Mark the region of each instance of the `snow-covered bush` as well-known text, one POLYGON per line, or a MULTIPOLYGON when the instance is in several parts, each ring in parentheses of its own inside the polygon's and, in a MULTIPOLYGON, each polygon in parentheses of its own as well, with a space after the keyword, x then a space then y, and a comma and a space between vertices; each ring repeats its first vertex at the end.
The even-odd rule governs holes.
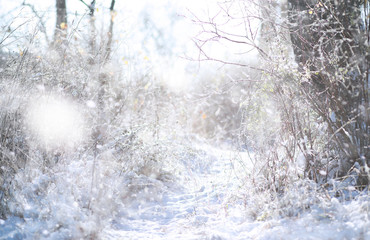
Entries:
MULTIPOLYGON (((1 198, 0 214, 3 218, 8 211, 7 204, 7 199, 10 193, 9 192, 12 182, 12 177, 19 171, 23 169, 27 161, 29 152, 28 149, 27 138, 23 131, 22 120, 22 111, 19 98, 17 95, 19 89, 7 89, 6 85, 2 85, 1 91, 0 108, 1 108, 0 115, 0 127, 1 131, 0 136, 0 200, 1 198)), ((4 79, 1 79, 3 84, 10 83, 4 79)))
MULTIPOLYGON (((8 54, 1 53, 0 71, 0 234, 21 239, 89 239, 129 237, 139 238, 148 232, 159 238, 191 232, 191 238, 222 238, 228 234, 241 239, 260 238, 263 231, 279 231, 279 224, 304 217, 316 223, 333 221, 339 228, 352 229, 354 237, 367 236, 368 192, 367 140, 360 122, 366 120, 367 106, 361 105, 350 114, 352 121, 344 121, 348 109, 342 97, 363 102, 367 87, 354 97, 346 84, 350 76, 357 80, 359 76, 336 68, 310 69, 321 65, 316 60, 322 60, 316 44, 314 48, 316 55, 309 61, 299 59, 308 52, 300 47, 295 22, 303 16, 304 31, 319 24, 326 4, 337 4, 330 1, 322 1, 299 13, 293 1, 242 0, 219 3, 204 19, 191 15, 202 28, 196 40, 200 61, 213 60, 230 66, 213 70, 187 69, 193 85, 186 94, 167 87, 168 78, 173 78, 172 83, 185 77, 174 62, 172 70, 164 69, 163 62, 170 61, 175 36, 166 36, 161 27, 156 25, 152 9, 142 12, 144 26, 135 25, 133 31, 153 28, 145 34, 142 47, 139 39, 126 39, 131 33, 125 18, 122 22, 125 29, 119 37, 113 34, 117 13, 110 9, 90 6, 87 15, 72 14, 58 18, 53 43, 38 35, 44 17, 36 14, 35 31, 15 27, 13 32, 4 27, 1 35, 13 41, 6 41, 8 54), (206 51, 208 42, 222 42, 228 52, 238 52, 234 57, 217 59, 206 51), (359 159, 350 159, 348 153, 357 151, 359 159), (339 82, 344 84, 337 95, 335 90, 339 82), (151 52, 156 45, 159 54, 151 52), (333 78, 324 78, 337 71, 333 78), (221 227, 212 233, 207 231, 221 227)), ((334 61, 342 46, 337 46, 335 54, 327 59, 334 61)))
POLYGON ((0 134, 0 218, 6 218, 12 216, 22 219, 25 231, 21 234, 23 238, 44 238, 59 239, 96 238, 102 228, 114 218, 125 205, 160 199, 166 185, 171 185, 177 175, 181 175, 181 165, 178 161, 185 153, 178 149, 178 145, 191 147, 191 141, 180 141, 177 137, 183 134, 182 123, 177 123, 178 111, 182 106, 178 102, 179 97, 170 93, 161 80, 153 73, 151 63, 138 54, 130 53, 130 63, 114 56, 112 61, 107 58, 105 47, 107 43, 103 33, 94 32, 100 37, 92 52, 91 44, 85 42, 81 36, 74 33, 80 29, 76 21, 68 34, 59 36, 60 40, 49 47, 40 46, 35 34, 31 36, 21 53, 1 60, 7 63, 1 65, 0 134), (77 135, 82 138, 75 142, 77 135))
MULTIPOLYGON (((259 155, 261 171, 266 174, 266 184, 280 189, 294 179, 307 177, 319 183, 323 183, 332 178, 345 176, 356 161, 362 166, 361 175, 366 175, 368 146, 367 139, 368 85, 367 73, 369 69, 366 52, 369 30, 362 27, 369 23, 363 13, 369 8, 368 2, 347 1, 339 3, 330 1, 315 3, 311 1, 306 2, 286 1, 279 3, 249 0, 239 4, 225 3, 219 9, 223 14, 214 13, 209 19, 196 18, 192 20, 201 26, 200 31, 195 40, 199 49, 199 60, 215 61, 244 68, 244 77, 254 72, 256 82, 246 94, 240 111, 244 111, 240 139, 241 145, 246 144, 259 155), (226 45, 236 53, 233 57, 216 57, 208 49, 215 42, 226 45), (251 57, 244 52, 258 54, 258 64, 251 64, 240 56, 251 57), (346 26, 345 32, 341 26, 346 26)), ((358 185, 366 183, 364 179, 358 185)), ((245 77, 246 82, 252 78, 245 77)))

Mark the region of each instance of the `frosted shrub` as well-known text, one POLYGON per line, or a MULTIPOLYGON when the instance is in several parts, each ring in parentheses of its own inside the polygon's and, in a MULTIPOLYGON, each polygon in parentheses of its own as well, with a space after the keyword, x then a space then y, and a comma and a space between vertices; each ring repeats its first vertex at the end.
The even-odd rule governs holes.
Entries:
POLYGON ((84 47, 89 47, 75 40, 68 42, 63 41, 44 51, 34 45, 31 38, 27 48, 22 54, 13 57, 12 62, 2 67, 1 78, 0 97, 0 218, 14 216, 24 220, 21 234, 23 238, 97 238, 102 228, 118 215, 125 204, 136 204, 161 198, 161 193, 166 185, 171 184, 175 176, 170 172, 178 166, 176 159, 181 153, 176 151, 177 142, 173 139, 181 127, 175 125, 176 117, 174 103, 176 97, 169 94, 150 72, 150 66, 146 63, 133 68, 131 74, 124 75, 122 67, 107 59, 103 52, 95 52, 94 61, 90 61, 91 55, 84 47))
POLYGON ((1 135, 1 140, 0 165, 1 169, 0 170, 0 196, 1 200, 0 213, 3 218, 7 211, 6 201, 9 196, 9 190, 11 183, 11 179, 17 171, 24 168, 27 158, 27 154, 28 150, 27 148, 25 136, 19 130, 15 130, 20 128, 19 122, 21 121, 19 114, 20 113, 16 114, 2 110, 1 117, 0 115, 2 132, 1 135))

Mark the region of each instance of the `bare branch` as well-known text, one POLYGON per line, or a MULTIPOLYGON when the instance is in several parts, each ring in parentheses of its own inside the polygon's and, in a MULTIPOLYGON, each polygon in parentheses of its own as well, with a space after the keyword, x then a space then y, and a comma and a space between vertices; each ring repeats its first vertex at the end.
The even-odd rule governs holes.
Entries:
POLYGON ((25 0, 22 4, 23 5, 29 7, 35 15, 39 20, 40 25, 41 27, 41 31, 44 35, 47 43, 49 44, 50 43, 49 38, 47 34, 46 28, 43 18, 44 17, 39 15, 37 10, 35 9, 34 5, 28 3, 27 4, 25 0))

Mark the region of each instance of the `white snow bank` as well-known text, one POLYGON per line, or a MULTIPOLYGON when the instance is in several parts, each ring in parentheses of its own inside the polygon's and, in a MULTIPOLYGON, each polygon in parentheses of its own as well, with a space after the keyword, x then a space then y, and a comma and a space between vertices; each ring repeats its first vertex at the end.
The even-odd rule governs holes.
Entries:
POLYGON ((357 196, 352 201, 340 201, 327 195, 321 195, 312 189, 316 186, 311 182, 294 183, 281 198, 270 200, 267 193, 254 191, 248 184, 248 174, 243 174, 253 165, 247 153, 236 153, 203 146, 179 155, 178 164, 174 164, 180 172, 176 178, 158 179, 152 176, 139 175, 133 172, 120 173, 119 168, 112 162, 105 160, 98 161, 93 185, 91 189, 91 172, 93 159, 76 159, 59 164, 48 172, 33 172, 31 177, 20 172, 15 179, 21 186, 22 192, 13 192, 16 199, 11 207, 14 215, 5 220, 0 221, 0 239, 60 239, 83 238, 112 239, 370 239, 369 205, 369 195, 364 193, 357 196))

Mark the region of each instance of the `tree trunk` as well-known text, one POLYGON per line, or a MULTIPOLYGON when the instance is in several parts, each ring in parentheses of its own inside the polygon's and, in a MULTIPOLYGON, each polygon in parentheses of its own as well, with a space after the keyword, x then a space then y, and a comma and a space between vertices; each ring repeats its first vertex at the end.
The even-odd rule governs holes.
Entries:
POLYGON ((58 44, 61 43, 66 36, 67 24, 67 19, 66 4, 66 0, 56 0, 56 25, 54 35, 54 43, 58 44))
POLYGON ((345 163, 339 171, 339 175, 345 175, 356 160, 362 165, 366 164, 366 159, 370 158, 369 146, 370 142, 369 99, 368 92, 369 88, 368 79, 369 61, 368 48, 366 44, 368 33, 368 19, 362 16, 362 8, 369 3, 359 0, 345 0, 341 1, 329 0, 320 1, 308 0, 288 0, 290 30, 290 34, 296 61, 303 78, 308 78, 309 84, 305 86, 305 90, 312 98, 326 120, 333 136, 334 142, 341 150, 340 157, 345 163))
POLYGON ((95 5, 96 1, 94 0, 92 0, 92 1, 89 7, 90 11, 89 16, 90 14, 90 32, 91 30, 89 43, 90 47, 90 55, 89 62, 92 66, 95 62, 96 50, 96 35, 95 16, 94 17, 95 10, 95 5))
POLYGON ((108 61, 109 57, 110 59, 111 51, 113 36, 113 30, 114 20, 116 13, 114 10, 115 2, 115 0, 112 0, 111 3, 110 10, 110 14, 111 16, 109 29, 108 34, 108 39, 106 47, 106 56, 105 56, 108 61))

